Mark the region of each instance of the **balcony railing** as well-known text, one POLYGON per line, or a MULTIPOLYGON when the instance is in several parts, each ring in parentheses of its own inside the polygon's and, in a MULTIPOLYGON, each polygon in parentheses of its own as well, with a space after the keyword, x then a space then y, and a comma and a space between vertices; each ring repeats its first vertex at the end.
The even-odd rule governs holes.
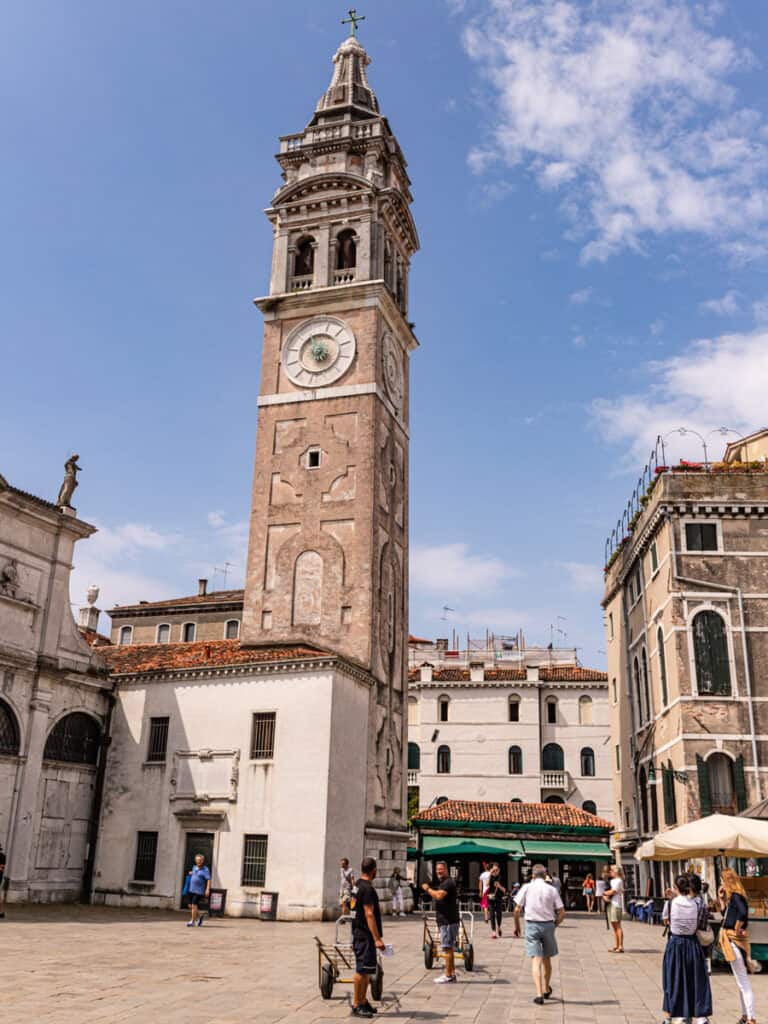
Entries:
POLYGON ((567 790, 569 787, 569 775, 567 771, 543 771, 541 774, 541 787, 547 789, 567 790))
POLYGON ((355 281, 355 269, 353 268, 334 271, 333 276, 333 284, 338 285, 352 283, 355 281))
POLYGON ((313 285, 313 275, 307 275, 305 276, 295 276, 290 279, 289 286, 289 290, 293 291, 310 289, 313 285))
POLYGON ((419 770, 412 770, 408 770, 407 782, 408 786, 417 786, 419 783, 419 770))

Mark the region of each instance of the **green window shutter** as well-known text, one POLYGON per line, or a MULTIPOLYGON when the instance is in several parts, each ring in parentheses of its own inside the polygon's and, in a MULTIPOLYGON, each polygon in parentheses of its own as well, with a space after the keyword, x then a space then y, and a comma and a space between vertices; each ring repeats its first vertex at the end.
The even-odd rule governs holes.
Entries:
POLYGON ((657 642, 660 672, 660 677, 662 697, 662 704, 665 708, 668 703, 668 695, 667 676, 663 629, 659 627, 657 633, 657 642))
POLYGON ((730 670, 727 640, 724 621, 720 615, 712 611, 703 611, 696 615, 693 622, 694 649, 698 691, 702 693, 728 696, 731 692, 730 670))
POLYGON ((746 810, 747 806, 747 798, 744 767, 744 756, 740 754, 734 763, 733 769, 737 808, 739 812, 746 810))
POLYGON ((696 759, 700 804, 700 812, 702 817, 708 816, 712 813, 711 796, 709 773, 709 767, 707 763, 701 756, 697 754, 696 759))
POLYGON ((671 815, 669 801, 669 790, 667 776, 668 772, 666 767, 662 765, 662 792, 663 798, 664 818, 665 824, 670 825, 671 815))

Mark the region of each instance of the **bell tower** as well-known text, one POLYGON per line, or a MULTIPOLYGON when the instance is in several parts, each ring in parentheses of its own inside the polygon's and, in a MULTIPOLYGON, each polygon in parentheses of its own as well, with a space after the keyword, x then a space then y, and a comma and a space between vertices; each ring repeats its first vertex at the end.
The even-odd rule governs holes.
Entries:
POLYGON ((334 55, 332 80, 304 131, 281 138, 278 159, 284 181, 266 212, 274 230, 270 295, 255 300, 264 317, 264 340, 242 641, 246 645, 311 643, 355 663, 371 677, 368 796, 368 824, 402 828, 408 609, 408 390, 410 353, 418 346, 407 314, 410 259, 418 248, 405 158, 367 79, 370 58, 354 34, 354 30, 334 55))

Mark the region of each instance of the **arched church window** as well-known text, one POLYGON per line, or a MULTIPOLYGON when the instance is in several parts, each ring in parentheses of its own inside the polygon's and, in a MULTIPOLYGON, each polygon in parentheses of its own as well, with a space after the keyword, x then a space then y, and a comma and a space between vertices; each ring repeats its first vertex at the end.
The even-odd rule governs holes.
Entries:
POLYGON ((44 759, 74 763, 96 765, 98 758, 100 735, 99 724, 89 715, 82 712, 72 712, 58 721, 49 734, 44 751, 44 759))
POLYGON ((356 242, 355 231, 348 229, 339 233, 337 237, 337 269, 341 270, 346 269, 351 269, 356 267, 356 242))
POLYGON ((314 240, 311 238, 305 238, 297 245, 295 257, 294 275, 298 277, 305 276, 311 276, 314 272, 314 240))
POLYGON ((15 715, 9 706, 5 701, 0 701, 0 753, 14 755, 18 755, 20 747, 20 735, 18 726, 15 715))

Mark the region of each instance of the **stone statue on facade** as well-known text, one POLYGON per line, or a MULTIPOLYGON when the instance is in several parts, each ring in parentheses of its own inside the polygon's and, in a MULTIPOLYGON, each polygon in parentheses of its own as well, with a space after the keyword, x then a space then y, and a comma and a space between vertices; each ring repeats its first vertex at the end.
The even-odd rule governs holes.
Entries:
POLYGON ((0 571, 0 594, 10 597, 16 597, 19 580, 19 574, 17 561, 12 558, 7 561, 0 571))
POLYGON ((60 507, 71 507, 71 500, 75 490, 78 485, 77 474, 82 468, 76 463, 80 455, 74 454, 65 462, 65 475, 58 496, 56 504, 60 507))

